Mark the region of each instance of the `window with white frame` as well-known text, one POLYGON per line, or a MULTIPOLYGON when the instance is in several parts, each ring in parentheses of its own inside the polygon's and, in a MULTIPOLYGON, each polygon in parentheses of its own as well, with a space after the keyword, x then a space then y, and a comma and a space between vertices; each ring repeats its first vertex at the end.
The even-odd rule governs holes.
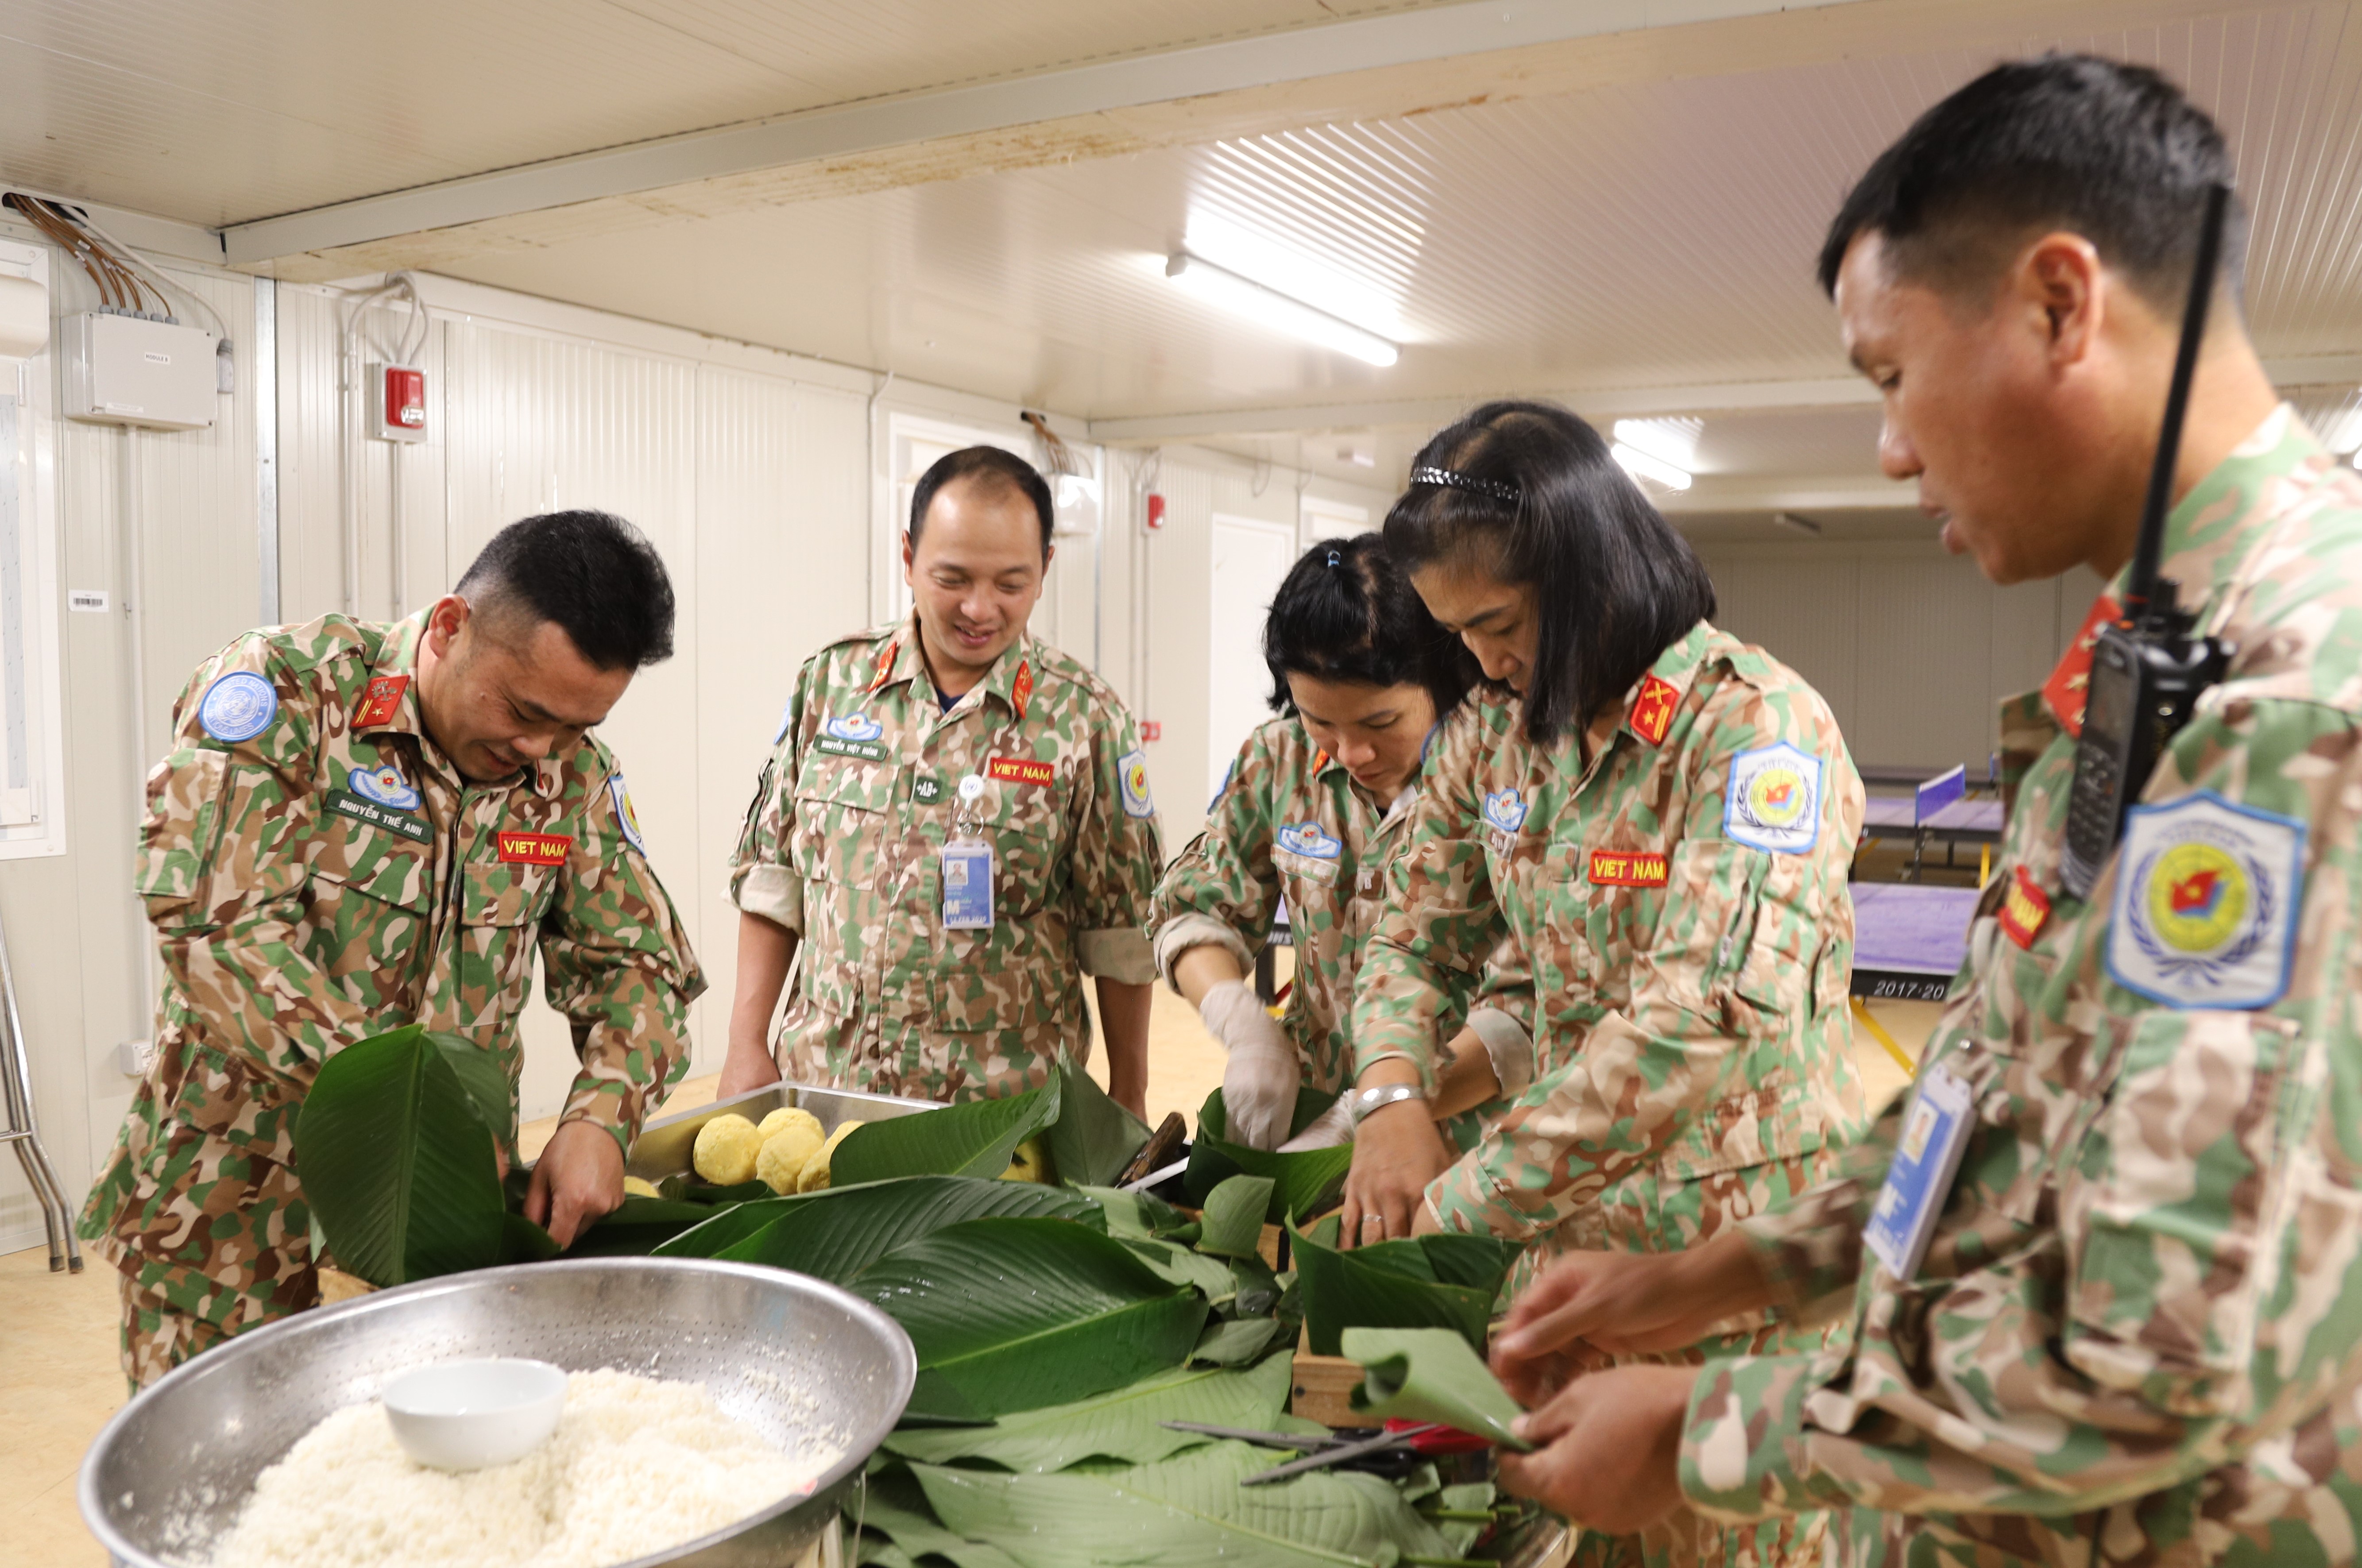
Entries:
MULTIPOLYGON (((0 357, 0 860, 64 852, 63 771, 57 544, 51 504, 40 480, 44 466, 36 459, 45 428, 46 356, 27 359, 0 357)), ((0 241, 0 271, 48 284, 46 252, 0 241)))

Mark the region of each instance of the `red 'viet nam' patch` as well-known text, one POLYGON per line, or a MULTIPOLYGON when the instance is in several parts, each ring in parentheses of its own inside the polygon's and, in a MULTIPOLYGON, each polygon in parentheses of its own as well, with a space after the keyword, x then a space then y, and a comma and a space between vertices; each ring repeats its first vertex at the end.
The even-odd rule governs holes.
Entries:
POLYGON ((2021 866, 2014 868, 2012 879, 1998 913, 1998 922, 2005 934, 2023 949, 2029 949, 2047 922, 2052 909, 2049 898, 2021 866))
POLYGON ((361 703, 354 713, 353 723, 356 729, 381 726, 390 722, 397 713, 411 679, 407 674, 375 678, 368 685, 361 703))
POLYGON ((1049 785, 1054 780, 1054 768, 1052 763, 1036 759, 993 756, 988 762, 987 776, 992 778, 1039 786, 1049 785))
POLYGON ((1664 854, 1624 851, 1593 850, 1589 856, 1588 879, 1592 885, 1650 888, 1665 887, 1669 880, 1669 859, 1664 854))
POLYGON ((502 830, 497 835, 499 857, 502 862, 551 867, 563 865, 568 857, 573 841, 571 835, 502 830))
POLYGON ((1652 745, 1661 744, 1669 729, 1680 695, 1676 687, 1651 674, 1644 679, 1635 699, 1628 721, 1633 731, 1652 745))

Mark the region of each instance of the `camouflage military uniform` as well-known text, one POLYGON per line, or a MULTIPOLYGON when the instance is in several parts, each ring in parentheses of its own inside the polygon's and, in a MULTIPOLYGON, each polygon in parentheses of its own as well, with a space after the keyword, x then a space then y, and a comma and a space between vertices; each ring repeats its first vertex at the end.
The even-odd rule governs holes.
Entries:
POLYGON ((1143 925, 1161 856, 1152 801, 1131 722, 1112 691, 1079 664, 1029 636, 1021 636, 979 682, 944 712, 920 652, 915 620, 834 642, 804 664, 730 867, 730 889, 737 906, 801 934, 799 981, 779 1031, 783 1069, 796 1081, 948 1100, 1013 1092, 1043 1081, 1062 1047, 1087 1055, 1091 1038, 1079 975, 1143 985, 1155 977, 1143 925), (977 821, 995 856, 995 922, 989 931, 944 929, 942 850, 953 823, 958 784, 970 774, 984 780, 977 821))
MULTIPOLYGON (((1361 1066, 1398 1056, 1428 1068, 1448 973, 1471 969, 1506 928, 1531 977, 1522 1002, 1536 1042, 1536 1078, 1479 1145, 1430 1186, 1428 1201, 1443 1227, 1540 1241, 1521 1266, 1527 1276, 1551 1253, 1573 1249, 1683 1250, 1817 1183, 1865 1115, 1851 1055, 1849 1001, 1853 922, 1847 872, 1864 813, 1862 790, 1828 707, 1798 676, 1703 622, 1666 649, 1625 702, 1595 722, 1584 754, 1572 735, 1542 747, 1524 737, 1519 703, 1485 702, 1440 741, 1407 850, 1396 865, 1396 908, 1381 919, 1366 954, 1352 1027, 1361 1066)), ((1804 1562, 1818 1554, 1817 1525, 1718 1530, 1683 1514, 1637 1541, 1587 1541, 1590 1561, 1804 1562)), ((1784 1346, 1814 1342, 1817 1331, 1756 1320, 1734 1321, 1716 1345, 1784 1346)))
POLYGON ((1861 1233, 1905 1118, 1890 1111, 1844 1178, 1745 1228, 1797 1307, 1850 1305, 1851 1334, 1821 1353, 1717 1360, 1701 1377, 1683 1434, 1683 1485, 1696 1504, 1735 1519, 1851 1505, 1848 1560, 1926 1564, 2353 1562, 2362 1510, 2362 1047, 2356 1038, 2357 814, 2362 799, 2362 484, 2281 407, 2177 506, 2169 520, 2163 570, 2182 584, 2181 603, 2236 646, 2231 669, 2161 761, 2088 904, 2066 896, 2058 874, 2089 649, 2073 648, 2039 702, 2010 705, 2010 751, 2026 757, 1995 878, 1921 1075, 1956 1075, 1969 1088, 1964 1154, 1923 1260, 1908 1281, 1865 1257, 1861 1233), (2036 755, 2026 729, 2038 712, 2049 734, 2036 755))
MULTIPOLYGON (((1385 865, 1406 843, 1418 781, 1383 808, 1288 715, 1263 724, 1247 739, 1211 809, 1207 828, 1167 869, 1152 908, 1150 928, 1159 971, 1170 979, 1174 963, 1191 947, 1217 944, 1250 973, 1285 899, 1297 966, 1283 1021, 1310 1088, 1330 1092, 1346 1087, 1352 1056, 1345 1024, 1365 942, 1384 906, 1385 865)), ((1444 1038, 1456 1032, 1479 985, 1476 978, 1453 970, 1443 977, 1451 993, 1438 1021, 1444 1038)), ((1480 1006, 1469 1020, 1482 1032, 1501 1032, 1522 1049, 1526 1032, 1517 1018, 1498 1009, 1480 1006)), ((1473 1146, 1479 1125, 1463 1116, 1450 1124, 1463 1147, 1473 1146)), ((1500 985, 1498 970, 1487 969, 1487 985, 1500 985)))
POLYGON ((346 1043, 413 1021, 472 1038, 504 1058, 513 1084, 522 1065, 517 1028, 539 953, 550 1002, 571 1019, 582 1066, 560 1115, 629 1137, 687 1062, 686 1008, 704 984, 675 913, 645 859, 614 758, 591 737, 508 783, 483 786, 459 777, 424 732, 414 679, 423 616, 388 626, 335 617, 245 635, 202 665, 174 708, 174 748, 150 775, 136 876, 164 962, 155 1055, 80 1228, 126 1275, 125 1370, 141 1384, 215 1340, 315 1303, 318 1289, 306 1210, 291 1158, 294 1118, 318 1064, 346 1043))

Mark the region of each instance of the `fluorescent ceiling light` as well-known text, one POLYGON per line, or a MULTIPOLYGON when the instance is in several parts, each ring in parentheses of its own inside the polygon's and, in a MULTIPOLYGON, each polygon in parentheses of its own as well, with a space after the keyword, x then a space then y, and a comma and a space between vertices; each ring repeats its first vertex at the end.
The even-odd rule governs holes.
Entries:
POLYGON ((1690 473, 1619 440, 1611 446, 1611 457, 1635 478, 1650 481, 1670 490, 1685 491, 1693 480, 1690 473))
POLYGON ((1360 327, 1231 271, 1217 267, 1184 250, 1170 255, 1165 271, 1166 277, 1197 296, 1268 327, 1385 368, 1397 362, 1397 346, 1360 327))

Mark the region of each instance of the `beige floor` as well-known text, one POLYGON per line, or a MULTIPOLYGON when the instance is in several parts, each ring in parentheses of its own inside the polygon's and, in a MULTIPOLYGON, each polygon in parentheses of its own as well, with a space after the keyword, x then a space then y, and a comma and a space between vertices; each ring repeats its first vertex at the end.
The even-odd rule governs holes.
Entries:
MULTIPOLYGON (((117 1300, 112 1271, 95 1261, 83 1275, 49 1275, 43 1249, 0 1255, 0 1568, 104 1568, 106 1558, 79 1522, 74 1479, 83 1451, 126 1397, 116 1350, 117 1300)), ((1152 1019, 1149 1104, 1153 1121, 1175 1109, 1192 1120, 1207 1094, 1220 1084, 1223 1056, 1184 1001, 1161 988, 1152 1019)), ((1933 1004, 1881 1004, 1877 1016, 1905 1049, 1915 1054, 1938 1011, 1933 1004)), ((1876 1102, 1906 1082, 1905 1075, 1867 1032, 1859 1032, 1857 1055, 1876 1102)), ((668 1102, 667 1110, 690 1109, 712 1099, 714 1078, 684 1082, 668 1102)), ((537 1152, 552 1128, 546 1121, 524 1129, 527 1155, 537 1152)))

